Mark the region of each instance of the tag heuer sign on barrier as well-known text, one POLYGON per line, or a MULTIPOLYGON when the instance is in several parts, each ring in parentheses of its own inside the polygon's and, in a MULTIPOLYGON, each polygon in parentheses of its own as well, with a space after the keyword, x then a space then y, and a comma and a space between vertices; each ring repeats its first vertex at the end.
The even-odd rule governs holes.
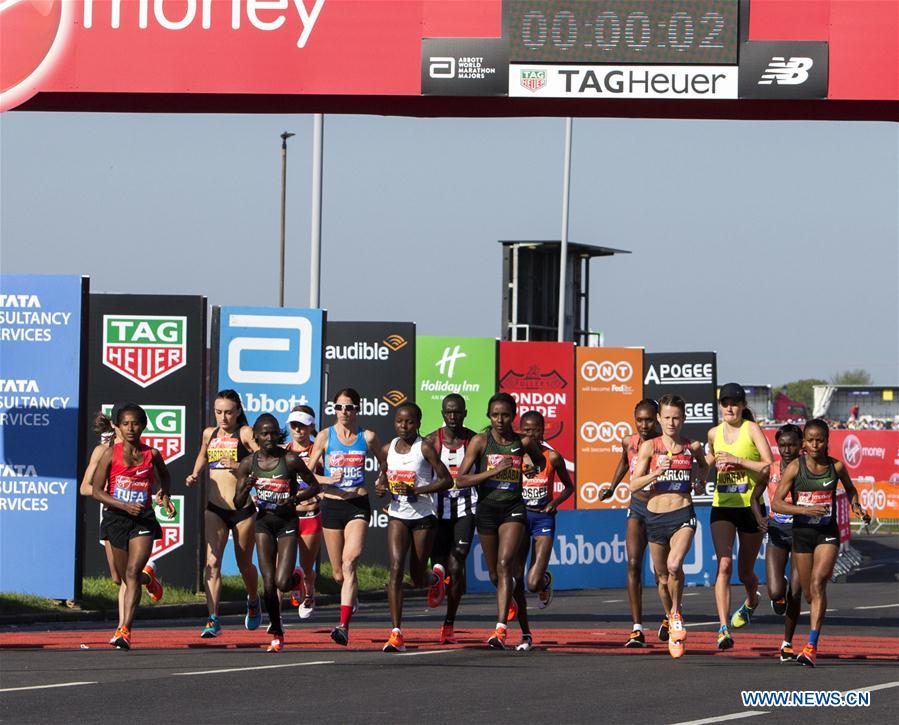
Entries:
MULTIPOLYGON (((148 424, 140 440, 146 445, 158 449, 167 465, 184 454, 185 429, 185 406, 171 405, 160 405, 142 404, 141 406, 147 414, 148 424)), ((103 414, 111 417, 113 409, 113 404, 103 404, 102 409, 103 414)))
POLYGON ((520 69, 520 84, 526 89, 532 92, 536 92, 545 86, 547 81, 546 70, 540 69, 520 69))
POLYGON ((103 315, 103 363, 135 383, 145 388, 186 365, 186 317, 113 315, 103 315))
POLYGON ((155 514, 162 530, 162 538, 154 541, 150 561, 155 560, 182 546, 184 541, 183 531, 184 527, 184 495, 174 495, 170 497, 175 509, 175 514, 172 518, 168 518, 164 508, 154 503, 155 514))

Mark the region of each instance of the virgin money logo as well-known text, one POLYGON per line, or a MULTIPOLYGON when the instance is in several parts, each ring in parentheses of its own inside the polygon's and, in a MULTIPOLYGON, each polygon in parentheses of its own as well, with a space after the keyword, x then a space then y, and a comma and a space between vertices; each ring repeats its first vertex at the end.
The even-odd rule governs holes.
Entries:
POLYGON ((66 27, 73 3, 62 0, 1 0, 0 5, 0 111, 5 111, 22 103, 38 91, 41 78, 51 65, 62 43, 64 32, 60 29, 66 27))
POLYGON ((854 435, 847 435, 843 442, 843 457, 845 462, 849 467, 854 468, 858 467, 863 457, 863 452, 861 444, 858 438, 854 435))

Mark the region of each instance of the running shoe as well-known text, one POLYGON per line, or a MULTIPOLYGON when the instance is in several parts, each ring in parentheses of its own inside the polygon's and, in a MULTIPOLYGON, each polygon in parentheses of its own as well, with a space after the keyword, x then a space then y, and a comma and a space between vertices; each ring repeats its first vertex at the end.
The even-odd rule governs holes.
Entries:
POLYGON ((521 643, 516 646, 515 649, 517 651, 530 651, 533 647, 533 642, 532 635, 523 633, 521 643))
POLYGON ((516 602, 514 598, 510 600, 510 604, 507 613, 507 621, 512 621, 516 619, 518 611, 518 607, 516 602))
POLYGON ((543 590, 538 593, 538 609, 544 609, 548 607, 552 601, 554 595, 552 583, 552 575, 550 571, 545 572, 546 584, 543 590))
POLYGON ((400 630, 394 629, 391 633, 387 642, 383 648, 383 652, 405 652, 406 648, 404 642, 404 638, 400 630))
POLYGON ((313 614, 315 607, 315 597, 306 596, 298 607, 298 615, 301 620, 309 619, 313 614))
POLYGON ((444 623, 441 627, 440 631, 439 642, 441 644, 458 644, 458 642, 454 635, 454 628, 453 624, 448 624, 444 623))
POLYGON ((146 588, 149 595, 152 601, 156 602, 160 601, 163 597, 164 592, 162 584, 156 576, 156 566, 155 562, 150 562, 144 567, 143 571, 149 578, 146 588))
POLYGON ((113 645, 118 649, 127 651, 130 650, 131 638, 131 634, 129 628, 125 627, 119 627, 114 634, 113 645))
POLYGON ((501 650, 505 650, 506 648, 505 643, 507 635, 507 628, 503 627, 497 627, 493 635, 489 638, 487 643, 490 648, 501 650))
POLYGON ((816 649, 813 645, 807 644, 803 649, 800 655, 795 660, 800 664, 814 668, 816 665, 816 649))
POLYGON ((646 646, 645 636, 643 632, 638 630, 633 630, 624 645, 625 648, 642 648, 646 646))
POLYGON ((669 639, 669 621, 667 617, 662 619, 658 632, 658 639, 662 642, 667 642, 669 639))
POLYGON ((785 596, 775 600, 773 598, 771 601, 771 606, 774 613, 779 616, 783 616, 785 613, 787 604, 785 596))
MULTIPOLYGON (((733 628, 740 628, 745 626, 750 623, 753 614, 758 605, 758 601, 755 607, 749 607, 748 602, 744 602, 734 613, 731 618, 730 623, 733 628)), ((757 592, 757 597, 759 596, 757 592)))
POLYGON ((355 615, 358 609, 359 605, 358 595, 354 600, 352 605, 351 614, 351 615, 355 615))
POLYGON ((670 656, 676 659, 682 657, 685 651, 685 643, 686 631, 684 627, 681 615, 675 611, 669 618, 669 636, 668 647, 670 656))
POLYGON ((247 610, 245 618, 245 628, 248 630, 255 630, 260 626, 262 617, 260 603, 258 597, 255 602, 251 602, 248 596, 247 601, 247 610))
POLYGON ((205 626, 205 627, 201 633, 201 638, 215 638, 220 633, 221 629, 219 618, 217 615, 210 615, 205 626))
POLYGON ((297 583, 290 593, 290 602, 293 607, 300 608, 305 592, 304 571, 299 567, 294 568, 294 576, 298 578, 298 582, 297 583))
POLYGON ((331 639, 337 644, 345 647, 348 643, 348 631, 346 626, 339 625, 332 629, 330 635, 331 639))
POLYGON ((731 649, 734 645, 734 641, 730 634, 728 628, 725 626, 721 626, 717 636, 717 648, 721 650, 731 649))
POLYGON ((270 645, 266 651, 269 652, 277 653, 282 651, 284 642, 283 641, 283 634, 281 635, 275 635, 271 641, 270 645))
POLYGON ((437 578, 437 582, 429 588, 427 603, 429 608, 435 608, 441 605, 445 598, 446 594, 446 586, 445 581, 446 573, 444 567, 439 564, 434 564, 433 571, 437 578))
POLYGON ((788 644, 789 645, 783 645, 780 650, 780 662, 784 663, 787 662, 795 662, 797 658, 792 646, 788 644))

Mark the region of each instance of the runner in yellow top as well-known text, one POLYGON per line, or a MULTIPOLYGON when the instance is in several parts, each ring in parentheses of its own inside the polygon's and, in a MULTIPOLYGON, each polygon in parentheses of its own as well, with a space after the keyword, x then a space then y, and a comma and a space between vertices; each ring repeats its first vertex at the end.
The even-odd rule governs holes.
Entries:
POLYGON ((713 542, 718 562, 715 596, 720 625, 717 641, 718 648, 723 650, 734 646, 727 624, 737 629, 748 624, 759 602, 758 579, 753 569, 768 524, 760 501, 773 457, 765 436, 746 405, 745 390, 737 383, 728 383, 720 388, 719 401, 722 423, 708 432, 709 454, 707 460, 716 467, 716 483, 710 520, 713 542), (738 576, 746 591, 746 600, 729 619, 734 539, 739 536, 738 576))

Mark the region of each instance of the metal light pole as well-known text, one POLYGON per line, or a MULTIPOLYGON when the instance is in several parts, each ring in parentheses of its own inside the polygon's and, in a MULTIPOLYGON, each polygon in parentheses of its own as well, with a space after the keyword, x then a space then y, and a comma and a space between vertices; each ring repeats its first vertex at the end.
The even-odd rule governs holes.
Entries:
POLYGON ((284 307, 285 254, 286 203, 287 156, 287 140, 296 134, 284 131, 280 136, 282 140, 281 153, 282 168, 281 171, 281 193, 280 228, 280 254, 279 277, 279 307, 284 307))
POLYGON ((311 228, 310 272, 310 296, 309 307, 314 308, 320 308, 321 239, 322 201, 323 140, 323 114, 314 114, 313 144, 312 185, 311 228))
POLYGON ((559 292, 558 315, 558 342, 564 341, 565 337, 566 281, 568 240, 570 183, 573 121, 572 117, 567 117, 565 125, 565 149, 564 156, 563 179, 562 222, 560 252, 559 292))

